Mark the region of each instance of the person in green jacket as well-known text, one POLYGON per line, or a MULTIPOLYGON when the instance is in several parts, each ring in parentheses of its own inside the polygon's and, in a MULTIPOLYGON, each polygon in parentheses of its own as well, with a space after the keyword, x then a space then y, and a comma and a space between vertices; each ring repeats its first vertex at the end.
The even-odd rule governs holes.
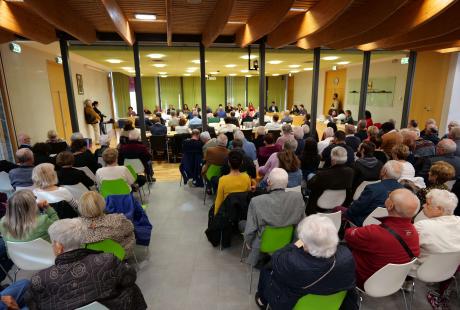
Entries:
POLYGON ((0 222, 0 231, 4 240, 7 241, 24 241, 22 242, 31 241, 40 238, 49 241, 48 229, 51 224, 59 219, 55 210, 51 207, 49 205, 47 201, 40 201, 36 202, 34 194, 29 190, 19 190, 12 195, 8 201, 8 207, 5 215, 0 222))

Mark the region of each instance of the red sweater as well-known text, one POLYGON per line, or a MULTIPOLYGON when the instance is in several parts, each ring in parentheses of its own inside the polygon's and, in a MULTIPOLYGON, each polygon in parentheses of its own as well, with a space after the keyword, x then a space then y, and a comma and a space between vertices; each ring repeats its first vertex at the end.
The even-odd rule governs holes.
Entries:
MULTIPOLYGON (((379 225, 371 225, 363 227, 350 228, 345 231, 345 239, 352 252, 356 264, 357 284, 362 289, 365 281, 374 273, 389 263, 394 263, 399 264, 409 262, 411 259, 397 239, 390 233, 379 225)), ((419 256, 420 253, 418 233, 409 218, 389 217, 379 219, 385 224, 399 234, 409 247, 415 256, 419 256)))

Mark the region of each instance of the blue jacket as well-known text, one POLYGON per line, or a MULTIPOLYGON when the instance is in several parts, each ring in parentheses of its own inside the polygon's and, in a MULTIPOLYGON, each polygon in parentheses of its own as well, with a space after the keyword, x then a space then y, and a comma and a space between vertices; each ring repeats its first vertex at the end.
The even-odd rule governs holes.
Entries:
POLYGON ((164 125, 160 123, 154 123, 150 129, 152 135, 157 136, 165 136, 167 133, 167 127, 164 125))
POLYGON ((352 203, 346 212, 345 216, 350 220, 357 226, 361 226, 368 215, 376 208, 384 205, 389 193, 392 191, 403 187, 397 180, 389 179, 385 179, 380 182, 372 184, 367 185, 364 189, 360 197, 352 203))
POLYGON ((106 206, 105 211, 109 214, 117 213, 121 213, 125 215, 129 220, 131 220, 134 226, 134 231, 136 239, 136 244, 147 246, 149 245, 151 236, 152 226, 144 210, 138 201, 134 197, 132 193, 124 195, 109 195, 106 199, 106 206))
POLYGON ((183 155, 180 164, 179 169, 184 180, 184 184, 188 182, 189 179, 192 179, 195 183, 196 186, 203 186, 203 180, 201 174, 202 164, 203 158, 202 145, 201 141, 192 139, 187 139, 183 141, 182 148, 183 155))
POLYGON ((243 141, 243 149, 246 155, 252 160, 256 160, 257 158, 257 152, 254 143, 250 142, 245 139, 243 141))

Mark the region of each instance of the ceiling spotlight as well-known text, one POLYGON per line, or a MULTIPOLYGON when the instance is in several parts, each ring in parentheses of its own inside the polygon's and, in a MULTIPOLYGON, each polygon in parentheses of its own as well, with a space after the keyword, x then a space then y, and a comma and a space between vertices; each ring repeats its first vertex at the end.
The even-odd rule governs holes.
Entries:
POLYGON ((198 67, 188 67, 187 70, 195 71, 199 69, 198 67))
POLYGON ((166 75, 168 73, 166 72, 158 72, 158 74, 162 75, 166 75))
POLYGON ((243 69, 245 70, 240 70, 240 72, 245 73, 249 72, 249 70, 243 69))
MULTIPOLYGON (((244 59, 246 60, 250 58, 249 57, 248 55, 244 55, 239 58, 244 59)), ((255 59, 258 57, 255 55, 251 54, 250 59, 253 60, 251 59, 255 59)))
POLYGON ((169 76, 166 75, 160 75, 160 77, 165 78, 169 76))
POLYGON ((249 77, 248 78, 253 76, 251 75, 245 75, 245 77, 249 77))
POLYGON ((118 59, 106 59, 106 62, 113 64, 118 64, 123 62, 122 60, 118 59))
POLYGON ((303 68, 304 71, 311 71, 314 69, 310 67, 308 68, 303 68))
MULTIPOLYGON (((195 59, 195 60, 190 61, 195 64, 200 64, 200 60, 199 59, 195 59)), ((205 60, 205 64, 206 63, 209 61, 205 60)))
POLYGON ((160 59, 166 56, 163 54, 151 53, 153 54, 147 54, 146 57, 153 59, 160 59))
POLYGON ((236 73, 233 73, 229 74, 229 76, 237 76, 237 74, 236 73))
POLYGON ((184 76, 191 76, 191 74, 189 73, 185 73, 184 76))
POLYGON ((272 60, 267 62, 270 64, 276 65, 281 63, 284 61, 278 60, 272 60))
POLYGON ((350 61, 340 61, 342 62, 337 62, 338 65, 346 65, 350 63, 350 61))
POLYGON ((301 66, 297 64, 293 64, 295 65, 290 65, 287 67, 294 68, 298 68, 301 66))
POLYGON ((136 20, 145 21, 153 21, 157 19, 157 16, 154 14, 136 13, 134 16, 136 20))
POLYGON ((237 66, 236 64, 228 64, 224 66, 228 68, 233 68, 237 66))
POLYGON ((162 68, 167 66, 168 65, 164 64, 158 63, 160 64, 153 64, 153 66, 158 68, 162 68))
POLYGON ((335 60, 339 58, 338 56, 327 56, 323 57, 320 59, 325 60, 330 61, 335 60))
POLYGON ((213 71, 208 73, 214 75, 219 74, 219 71, 213 71))
POLYGON ((281 74, 276 73, 274 74, 271 75, 273 76, 279 76, 281 74))
POLYGON ((135 73, 135 69, 131 67, 121 67, 122 69, 130 73, 135 73))
POLYGON ((301 71, 298 70, 294 70, 290 71, 290 73, 297 73, 301 71))
POLYGON ((296 8, 292 7, 291 9, 290 7, 290 11, 295 12, 305 12, 308 10, 301 8, 296 8))

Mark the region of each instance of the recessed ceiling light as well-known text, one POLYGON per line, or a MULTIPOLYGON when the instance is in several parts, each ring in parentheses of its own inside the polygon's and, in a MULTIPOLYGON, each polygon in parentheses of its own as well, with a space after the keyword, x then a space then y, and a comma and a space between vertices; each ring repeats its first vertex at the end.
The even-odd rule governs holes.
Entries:
POLYGON ((162 63, 158 64, 153 64, 153 66, 158 68, 162 68, 168 66, 165 64, 160 64, 162 63))
POLYGON ((270 64, 276 65, 281 63, 284 61, 278 60, 272 60, 267 62, 270 64))
POLYGON ((298 70, 294 70, 290 71, 290 73, 297 73, 301 71, 298 70))
POLYGON ((350 61, 340 61, 342 62, 337 62, 338 65, 346 65, 350 63, 350 61))
POLYGON ((290 8, 290 11, 297 12, 305 12, 308 10, 301 8, 296 8, 292 7, 294 8, 290 8))
MULTIPOLYGON (((199 59, 195 59, 195 60, 190 61, 195 64, 200 64, 200 60, 199 59)), ((205 63, 209 62, 207 61, 209 60, 205 60, 205 63)))
POLYGON ((290 68, 298 68, 301 66, 297 64, 292 64, 294 65, 289 65, 290 68))
POLYGON ((323 57, 320 59, 325 60, 330 61, 335 60, 339 58, 338 56, 327 56, 323 57))
POLYGON ((251 75, 245 75, 245 77, 249 77, 248 78, 253 76, 251 75))
POLYGON ((160 59, 166 56, 163 54, 154 53, 146 55, 148 58, 155 59, 160 59))
POLYGON ((191 74, 189 73, 185 73, 184 76, 191 76, 191 74))
POLYGON ((308 67, 310 68, 305 68, 302 70, 307 71, 311 71, 314 69, 312 68, 308 67))
POLYGON ((165 78, 169 76, 166 75, 160 75, 160 77, 165 78))
POLYGON ((233 68, 237 66, 236 64, 228 64, 224 66, 228 68, 233 68))
POLYGON ((250 72, 247 70, 240 70, 240 72, 245 73, 250 72))
POLYGON ((118 64, 124 61, 120 60, 121 59, 106 59, 106 62, 108 62, 112 64, 118 64))
POLYGON ((130 73, 135 73, 135 69, 131 67, 121 67, 122 69, 130 73))
POLYGON ((166 72, 158 72, 158 74, 162 75, 166 75, 168 73, 166 72))
POLYGON ((195 71, 199 69, 198 67, 188 67, 187 70, 190 70, 195 71))
MULTIPOLYGON (((246 60, 249 59, 249 56, 248 55, 244 55, 239 58, 244 59, 246 60)), ((250 57, 251 60, 252 59, 256 59, 258 56, 252 54, 250 57)))
POLYGON ((273 76, 279 76, 281 74, 276 73, 274 74, 271 75, 273 76))
POLYGON ((239 25, 243 24, 247 24, 245 22, 241 21, 228 21, 227 24, 241 24, 239 25))
POLYGON ((232 74, 229 74, 229 76, 236 76, 238 75, 234 73, 230 73, 232 74))
POLYGON ((217 71, 211 71, 213 72, 208 72, 213 75, 219 74, 219 72, 217 71))
POLYGON ((145 21, 153 21, 157 19, 157 16, 155 14, 137 13, 135 14, 134 15, 135 19, 145 21))

